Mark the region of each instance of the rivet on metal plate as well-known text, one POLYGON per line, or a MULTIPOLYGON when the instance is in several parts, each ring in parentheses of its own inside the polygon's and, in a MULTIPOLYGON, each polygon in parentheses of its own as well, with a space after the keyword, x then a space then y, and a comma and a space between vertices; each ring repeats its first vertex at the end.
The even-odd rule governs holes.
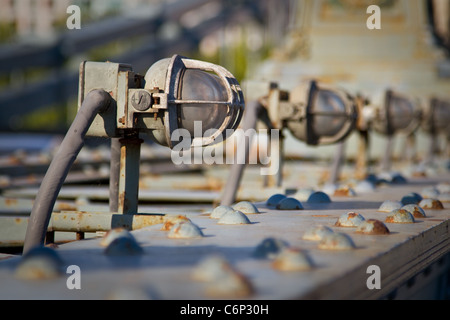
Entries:
POLYGON ((63 263, 61 259, 54 249, 46 247, 37 247, 32 249, 22 257, 18 267, 16 268, 14 276, 18 279, 25 280, 47 280, 57 278, 61 276, 63 263))
POLYGON ((174 217, 166 220, 160 230, 163 231, 170 231, 175 224, 181 222, 191 222, 191 220, 185 216, 183 215, 178 215, 174 217))
POLYGON ((266 206, 269 207, 276 207, 277 204, 282 200, 286 198, 286 196, 282 194, 276 194, 269 197, 269 198, 266 202, 266 206))
POLYGON ((347 186, 339 186, 334 192, 334 196, 343 197, 351 197, 356 196, 356 193, 351 187, 347 186))
POLYGON ((337 222, 336 221, 335 226, 340 227, 356 227, 360 225, 361 223, 365 221, 365 219, 361 214, 353 212, 350 212, 345 214, 341 215, 337 222))
POLYGON ((289 247, 289 244, 285 241, 280 239, 272 238, 266 238, 256 247, 253 253, 253 257, 257 258, 258 259, 272 259, 276 257, 283 249, 289 247))
POLYGON ((282 251, 274 260, 272 264, 272 267, 277 270, 289 272, 292 271, 308 271, 313 269, 314 265, 313 261, 309 255, 305 252, 299 249, 287 248, 282 251))
POLYGON ((355 233, 359 233, 371 235, 386 235, 390 234, 390 232, 386 225, 381 221, 374 219, 369 219, 369 220, 362 222, 357 228, 355 233))
POLYGON ((423 198, 438 198, 439 194, 440 194, 439 190, 435 187, 431 186, 432 187, 427 187, 423 189, 422 188, 421 194, 423 198))
POLYGON ((244 298, 249 296, 254 293, 254 288, 250 281, 242 274, 232 267, 230 263, 223 258, 217 256, 213 256, 205 259, 195 268, 192 274, 193 279, 199 281, 203 281, 207 283, 206 294, 213 297, 222 298, 244 298))
POLYGON ((437 197, 437 201, 438 200, 442 203, 450 203, 450 192, 444 192, 446 193, 442 193, 437 197))
POLYGON ((316 191, 314 189, 310 188, 299 188, 293 196, 295 198, 300 201, 307 201, 311 194, 312 194, 316 191))
POLYGON ((412 192, 402 197, 401 201, 403 205, 414 204, 418 204, 423 199, 421 195, 420 195, 416 193, 412 192))
POLYGON ((234 210, 232 207, 228 206, 221 205, 213 209, 213 210, 210 215, 210 218, 213 219, 220 219, 223 215, 229 211, 233 211, 234 210))
POLYGON ((331 250, 342 251, 355 249, 356 247, 352 239, 349 235, 342 233, 334 233, 324 236, 323 239, 318 243, 318 248, 324 250, 331 250))
POLYGON ((331 234, 335 231, 330 228, 326 226, 320 225, 319 226, 315 226, 311 228, 306 231, 302 238, 303 240, 312 241, 320 241, 322 240, 324 236, 331 234))
POLYGON ((425 212, 419 205, 415 204, 410 204, 403 206, 401 209, 407 210, 409 212, 415 217, 413 218, 426 218, 426 214, 425 212))
POLYGON ((134 238, 128 237, 118 237, 111 242, 106 248, 104 252, 106 256, 130 256, 141 255, 144 251, 134 238))
POLYGON ((219 218, 218 224, 229 225, 236 225, 251 224, 251 223, 247 216, 243 213, 239 211, 235 210, 226 212, 220 219, 219 218))
POLYGON ((287 197, 279 202, 276 207, 277 210, 303 210, 303 206, 302 206, 301 202, 296 199, 291 197, 287 197))
POLYGON ((245 214, 258 214, 260 213, 258 209, 257 209, 255 205, 248 201, 242 201, 238 203, 237 203, 232 206, 233 209, 241 212, 245 214))
POLYGON ((440 210, 444 209, 442 202, 437 199, 434 199, 429 198, 425 199, 424 198, 421 202, 420 200, 419 206, 423 208, 424 209, 440 210))
POLYGON ((391 200, 387 200, 383 202, 379 208, 378 211, 383 212, 390 212, 397 209, 399 209, 404 205, 399 201, 391 200))
POLYGON ((133 236, 127 229, 123 228, 113 228, 107 232, 101 240, 100 243, 101 246, 106 247, 113 241, 118 238, 122 237, 126 237, 131 238, 135 240, 133 236))
POLYGON ((386 223, 398 223, 402 224, 415 223, 415 220, 412 214, 406 210, 402 209, 396 209, 389 213, 385 220, 386 223))
POLYGON ((200 238, 204 236, 203 233, 199 227, 195 224, 190 221, 182 221, 177 223, 171 228, 169 232, 168 237, 174 239, 181 239, 200 238))
POLYGON ((321 191, 318 191, 313 193, 308 197, 307 203, 330 203, 332 202, 330 198, 326 193, 321 191))

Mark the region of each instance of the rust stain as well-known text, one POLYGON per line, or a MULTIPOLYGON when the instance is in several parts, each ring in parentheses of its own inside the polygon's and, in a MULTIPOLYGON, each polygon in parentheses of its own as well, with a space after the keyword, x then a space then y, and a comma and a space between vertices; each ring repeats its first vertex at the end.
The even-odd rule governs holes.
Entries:
POLYGON ((5 198, 5 204, 7 207, 16 205, 18 204, 18 200, 17 199, 5 198))

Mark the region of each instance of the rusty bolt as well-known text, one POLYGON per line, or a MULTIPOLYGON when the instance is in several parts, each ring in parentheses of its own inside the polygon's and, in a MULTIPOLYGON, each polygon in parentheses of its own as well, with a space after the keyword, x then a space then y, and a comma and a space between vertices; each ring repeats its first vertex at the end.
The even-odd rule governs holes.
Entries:
POLYGON ((269 207, 276 207, 277 204, 282 200, 286 198, 286 196, 282 194, 276 194, 269 197, 269 198, 266 202, 266 206, 269 207))
POLYGON ((406 210, 402 209, 394 209, 396 210, 391 211, 384 221, 387 223, 398 223, 402 224, 415 223, 415 220, 412 214, 406 210))
POLYGON ((106 248, 104 252, 106 256, 132 256, 139 255, 143 254, 143 250, 134 238, 124 236, 120 237, 116 237, 106 248))
POLYGON ((312 193, 309 197, 307 201, 309 203, 330 203, 332 202, 330 198, 326 193, 321 191, 317 191, 317 192, 312 193))
POLYGON ((233 205, 232 208, 245 214, 258 214, 260 213, 258 209, 257 209, 255 205, 248 201, 242 201, 238 203, 233 205))
POLYGON ((437 199, 436 199, 426 198, 428 199, 423 199, 418 205, 424 209, 440 210, 444 209, 442 202, 437 199))
POLYGON ((204 236, 203 233, 199 227, 195 224, 190 221, 183 221, 176 223, 170 230, 168 236, 169 238, 178 239, 200 238, 204 236))
POLYGON ((215 297, 225 298, 232 297, 237 297, 242 298, 250 296, 254 291, 253 285, 251 283, 244 275, 239 272, 226 260, 222 257, 218 256, 212 256, 202 260, 193 271, 192 276, 194 280, 202 281, 207 283, 206 294, 215 297))
POLYGON ((63 263, 61 259, 54 249, 46 247, 37 247, 32 249, 22 257, 18 267, 16 268, 14 276, 18 279, 25 280, 47 280, 57 278, 61 276, 63 263))
POLYGON ((439 194, 439 195, 437 199, 442 203, 450 203, 450 192, 447 192, 443 193, 439 194))
POLYGON ((285 241, 280 239, 272 238, 266 238, 256 247, 253 253, 253 256, 258 259, 272 259, 276 257, 283 249, 289 247, 289 244, 285 241))
POLYGON ((416 193, 412 192, 402 197, 401 201, 403 205, 413 204, 417 204, 423 199, 422 196, 416 193))
POLYGON ((250 220, 248 218, 245 214, 240 211, 236 210, 232 210, 234 211, 229 211, 227 212, 219 219, 218 224, 229 225, 236 225, 251 224, 250 220))
POLYGON ((431 186, 433 187, 427 187, 423 189, 422 188, 421 194, 423 198, 438 198, 439 194, 440 194, 439 190, 435 187, 431 186))
POLYGON ((289 197, 287 197, 279 202, 276 207, 276 209, 281 210, 303 210, 303 207, 301 203, 297 199, 289 197))
POLYGON ((324 238, 323 237, 334 232, 331 228, 330 228, 326 226, 321 225, 313 227, 306 231, 302 238, 303 240, 314 241, 320 241, 324 238))
POLYGON ((356 232, 359 233, 371 235, 385 235, 390 234, 390 232, 386 225, 381 221, 374 219, 369 219, 369 220, 362 222, 357 228, 356 232))
POLYGON ((334 233, 324 236, 323 238, 319 243, 318 248, 324 250, 333 250, 342 251, 355 249, 356 247, 352 239, 349 235, 342 233, 334 233))
POLYGON ((272 267, 277 270, 284 271, 308 271, 314 268, 314 264, 310 256, 305 252, 301 250, 291 248, 287 248, 282 251, 275 259, 272 264, 272 267))
POLYGON ((144 90, 139 90, 135 92, 134 92, 132 97, 131 98, 131 103, 134 108, 139 111, 144 111, 149 109, 152 103, 152 99, 150 93, 144 90))
POLYGON ((233 208, 229 206, 222 205, 217 207, 211 212, 210 217, 212 219, 220 219, 225 213, 229 211, 233 211, 234 210, 233 208))
POLYGON ((400 201, 388 200, 387 200, 383 202, 379 208, 378 211, 383 212, 388 212, 388 213, 396 209, 400 209, 403 205, 400 201))
POLYGON ((295 198, 300 201, 307 201, 311 194, 312 194, 315 192, 314 189, 310 188, 302 188, 298 190, 297 191, 293 196, 295 198))
POLYGON ((335 226, 340 227, 356 227, 360 225, 361 223, 365 221, 365 218, 361 215, 357 213, 353 212, 348 212, 350 213, 343 214, 338 220, 335 224, 335 226))
POLYGON ((426 218, 426 216, 425 212, 419 205, 415 204, 410 204, 403 206, 402 209, 406 210, 411 213, 414 217, 415 218, 426 218))
POLYGON ((101 246, 105 247, 109 246, 111 242, 112 242, 116 239, 122 237, 126 237, 131 238, 135 240, 133 236, 127 229, 123 228, 115 228, 110 230, 109 230, 101 240, 100 243, 101 246))
POLYGON ((334 192, 334 196, 347 197, 351 197, 356 196, 356 192, 351 188, 348 186, 339 186, 334 192))

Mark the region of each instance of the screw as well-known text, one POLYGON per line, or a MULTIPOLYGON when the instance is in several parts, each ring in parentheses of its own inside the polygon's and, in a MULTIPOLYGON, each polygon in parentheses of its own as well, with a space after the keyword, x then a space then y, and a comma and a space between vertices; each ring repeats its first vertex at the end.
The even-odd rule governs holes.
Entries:
POLYGON ((139 91, 134 92, 132 97, 131 99, 131 103, 134 108, 139 111, 144 111, 150 108, 151 104, 151 96, 148 92, 143 90, 139 90, 139 91))

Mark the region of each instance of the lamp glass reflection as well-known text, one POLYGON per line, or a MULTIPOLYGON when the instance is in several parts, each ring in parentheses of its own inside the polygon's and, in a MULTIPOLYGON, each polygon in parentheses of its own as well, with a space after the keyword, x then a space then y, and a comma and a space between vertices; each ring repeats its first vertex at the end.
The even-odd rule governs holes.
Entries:
MULTIPOLYGON (((186 69, 180 83, 179 95, 179 99, 184 100, 209 101, 227 101, 227 92, 219 77, 210 73, 204 71, 192 69, 186 69)), ((228 106, 223 104, 205 104, 193 103, 185 104, 181 103, 178 107, 178 111, 179 127, 186 129, 192 136, 199 132, 194 132, 194 121, 202 121, 202 136, 208 129, 219 129, 228 114, 228 106)))
POLYGON ((347 116, 344 103, 340 97, 335 93, 329 90, 319 90, 317 93, 312 112, 313 116, 313 128, 316 135, 321 136, 333 136, 339 133, 342 129, 347 120, 347 116))

